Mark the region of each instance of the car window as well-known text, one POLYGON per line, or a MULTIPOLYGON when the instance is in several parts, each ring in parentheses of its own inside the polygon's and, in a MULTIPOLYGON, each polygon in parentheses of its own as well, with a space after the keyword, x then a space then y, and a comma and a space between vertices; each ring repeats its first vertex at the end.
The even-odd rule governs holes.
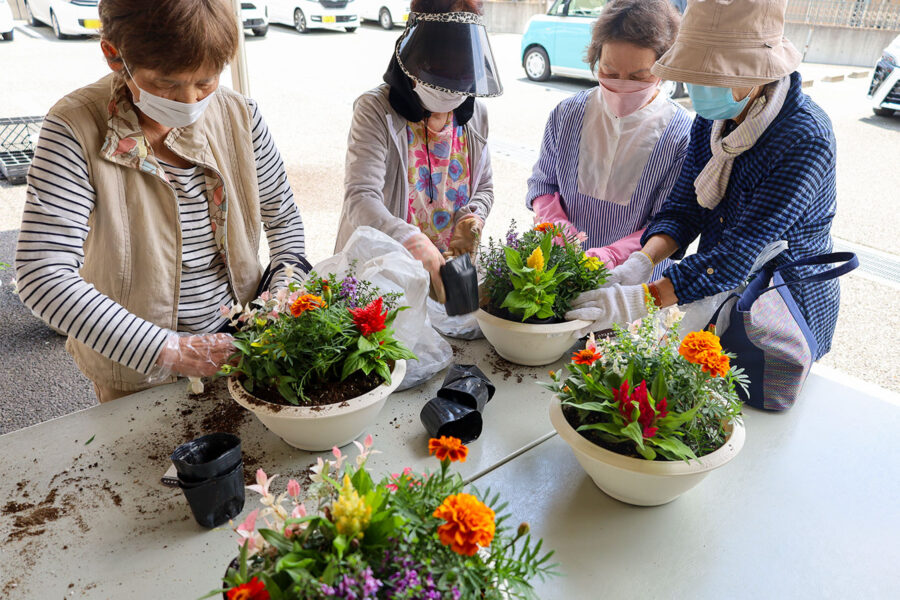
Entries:
POLYGON ((552 7, 550 9, 547 14, 553 16, 564 16, 567 3, 570 1, 568 0, 556 0, 552 7))
POLYGON ((598 17, 607 0, 571 0, 568 12, 568 16, 598 17))

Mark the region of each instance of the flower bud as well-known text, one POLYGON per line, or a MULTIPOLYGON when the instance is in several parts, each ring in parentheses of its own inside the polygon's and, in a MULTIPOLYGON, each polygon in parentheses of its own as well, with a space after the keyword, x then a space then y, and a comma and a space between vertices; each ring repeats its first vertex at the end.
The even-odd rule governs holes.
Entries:
POLYGON ((520 524, 517 532, 517 537, 521 537, 529 533, 530 529, 530 525, 526 522, 524 522, 520 524))

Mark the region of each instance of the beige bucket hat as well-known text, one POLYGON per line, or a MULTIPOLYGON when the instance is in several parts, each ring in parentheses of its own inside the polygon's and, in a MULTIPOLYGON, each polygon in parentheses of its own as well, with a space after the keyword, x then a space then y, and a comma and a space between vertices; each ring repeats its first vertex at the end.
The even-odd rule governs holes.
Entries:
POLYGON ((652 66, 652 73, 663 79, 699 85, 736 88, 763 85, 780 79, 796 70, 802 59, 801 53, 784 37, 784 18, 787 0, 689 0, 674 45, 652 66))

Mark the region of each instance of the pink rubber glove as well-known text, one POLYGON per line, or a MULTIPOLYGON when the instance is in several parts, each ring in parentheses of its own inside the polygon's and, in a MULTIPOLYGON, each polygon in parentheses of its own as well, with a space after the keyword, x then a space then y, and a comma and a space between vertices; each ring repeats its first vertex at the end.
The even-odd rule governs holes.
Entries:
POLYGON ((536 225, 547 222, 562 225, 566 231, 566 235, 570 237, 579 234, 578 230, 569 220, 561 204, 561 198, 559 192, 551 194, 546 194, 535 198, 532 202, 532 207, 535 214, 534 223, 536 225))
POLYGON ((403 246, 409 251, 414 258, 422 263, 424 268, 430 274, 431 287, 436 300, 442 304, 446 303, 446 298, 442 280, 440 276, 440 267, 445 264, 445 260, 442 254, 430 239, 423 233, 419 232, 412 235, 403 242, 403 246))
POLYGON ((639 251, 642 247, 640 241, 645 229, 641 229, 613 243, 603 247, 589 249, 584 253, 588 256, 598 257, 605 265, 607 269, 611 269, 620 265, 634 252, 639 251))

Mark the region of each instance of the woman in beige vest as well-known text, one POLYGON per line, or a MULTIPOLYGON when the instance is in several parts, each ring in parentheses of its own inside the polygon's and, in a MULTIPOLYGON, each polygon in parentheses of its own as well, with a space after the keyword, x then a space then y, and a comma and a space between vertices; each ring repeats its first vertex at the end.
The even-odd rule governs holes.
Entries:
POLYGON ((269 283, 284 284, 288 264, 299 264, 297 275, 307 270, 302 222, 287 181, 283 163, 254 102, 219 85, 219 74, 236 53, 240 29, 227 0, 103 0, 99 8, 102 25, 101 49, 113 73, 62 98, 46 116, 28 179, 27 200, 15 259, 21 300, 40 318, 68 335, 67 348, 84 374, 92 380, 101 403, 182 376, 213 375, 234 351, 220 307, 252 301, 269 283), (258 259, 260 228, 265 228, 273 261, 265 275, 258 259))
POLYGON ((444 303, 444 293, 439 271, 446 257, 476 253, 480 233, 493 203, 493 181, 487 142, 488 128, 486 108, 475 97, 498 96, 502 91, 482 20, 479 0, 412 0, 409 20, 384 76, 385 83, 363 94, 355 101, 345 166, 345 194, 336 247, 339 252, 355 229, 362 225, 374 226, 404 245, 430 274, 433 291, 438 300, 444 303))

